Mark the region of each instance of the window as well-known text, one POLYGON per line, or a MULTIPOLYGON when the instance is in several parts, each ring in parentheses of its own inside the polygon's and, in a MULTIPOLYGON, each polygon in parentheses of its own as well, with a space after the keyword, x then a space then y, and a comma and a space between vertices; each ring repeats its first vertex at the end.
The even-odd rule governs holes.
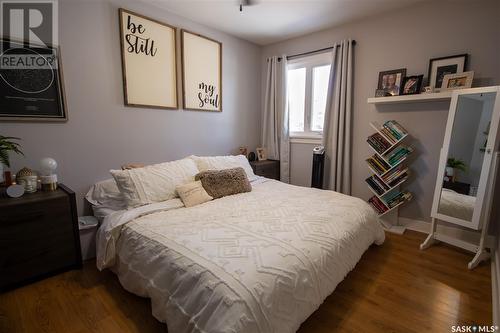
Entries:
POLYGON ((287 84, 288 92, 289 116, 289 123, 291 136, 300 137, 315 137, 320 138, 322 134, 331 64, 331 53, 324 53, 289 61, 288 62, 288 80, 287 84))

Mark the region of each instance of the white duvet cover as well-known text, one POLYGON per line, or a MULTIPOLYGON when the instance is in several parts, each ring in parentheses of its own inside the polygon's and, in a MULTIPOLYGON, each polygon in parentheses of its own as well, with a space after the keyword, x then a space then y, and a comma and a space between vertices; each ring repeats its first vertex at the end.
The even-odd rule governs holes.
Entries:
POLYGON ((126 211, 119 211, 106 217, 98 234, 98 268, 111 267, 127 290, 152 300, 153 315, 159 320, 167 323, 169 331, 174 333, 193 332, 295 332, 306 318, 313 313, 359 260, 363 253, 372 243, 381 244, 384 240, 384 233, 371 207, 362 200, 334 192, 294 186, 270 180, 253 182, 253 192, 226 197, 185 209, 179 199, 175 199, 126 211))
POLYGON ((472 220, 476 199, 476 197, 462 194, 456 192, 452 190, 443 188, 441 193, 441 197, 439 203, 439 207, 438 211, 439 213, 468 221, 472 220))

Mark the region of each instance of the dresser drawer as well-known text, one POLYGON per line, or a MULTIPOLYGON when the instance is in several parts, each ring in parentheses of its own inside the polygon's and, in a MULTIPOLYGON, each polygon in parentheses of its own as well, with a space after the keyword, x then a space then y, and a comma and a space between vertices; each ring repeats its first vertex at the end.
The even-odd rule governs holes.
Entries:
POLYGON ((280 166, 279 161, 273 160, 266 160, 264 161, 254 161, 250 163, 256 175, 268 178, 273 179, 279 180, 280 176, 280 169, 279 171, 280 166))
POLYGON ((34 197, 27 196, 22 200, 5 202, 0 217, 0 285, 1 289, 35 279, 66 268, 79 266, 81 262, 77 229, 75 205, 71 196, 62 193, 61 195, 49 195, 37 194, 42 199, 38 200, 34 197))

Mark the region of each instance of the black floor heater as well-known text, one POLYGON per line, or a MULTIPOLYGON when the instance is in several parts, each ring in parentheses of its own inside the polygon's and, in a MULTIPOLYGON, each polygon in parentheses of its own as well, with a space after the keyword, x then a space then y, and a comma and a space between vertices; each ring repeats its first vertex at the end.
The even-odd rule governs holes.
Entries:
POLYGON ((325 152, 323 146, 318 146, 313 149, 313 164, 312 168, 311 187, 321 189, 323 188, 323 180, 324 166, 325 152))

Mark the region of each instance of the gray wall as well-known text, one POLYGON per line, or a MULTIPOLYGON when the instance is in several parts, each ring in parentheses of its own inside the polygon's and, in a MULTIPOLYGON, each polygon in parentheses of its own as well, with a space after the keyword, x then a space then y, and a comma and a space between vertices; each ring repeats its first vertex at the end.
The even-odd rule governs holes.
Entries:
MULTIPOLYGON (((415 74, 427 74, 429 58, 465 53, 470 55, 469 68, 475 71, 476 85, 492 85, 500 83, 500 63, 497 49, 500 44, 499 1, 479 1, 435 1, 419 4, 412 7, 297 38, 268 46, 263 49, 263 58, 273 55, 294 54, 331 46, 335 42, 345 38, 353 38, 358 42, 355 48, 355 66, 354 73, 352 180, 353 195, 366 199, 371 195, 363 180, 370 174, 363 160, 371 153, 365 140, 372 132, 367 122, 395 119, 408 129, 412 137, 410 142, 416 149, 412 162, 413 178, 407 184, 407 188, 414 193, 414 200, 400 209, 400 216, 423 220, 429 220, 440 149, 443 141, 449 103, 444 102, 375 107, 366 103, 367 98, 374 96, 379 71, 406 67, 409 75, 415 74)), ((310 164, 312 144, 309 149, 292 147, 292 158, 310 164)), ((308 174, 301 177, 293 175, 308 168, 297 161, 292 161, 291 179, 304 179, 308 174)))
MULTIPOLYGON (((36 169, 40 158, 47 156, 54 157, 59 162, 58 178, 79 193, 78 202, 80 214, 83 206, 82 194, 95 182, 110 177, 108 170, 127 162, 153 163, 177 159, 192 154, 225 154, 233 152, 242 144, 254 150, 258 143, 260 130, 260 78, 261 48, 248 42, 208 28, 162 10, 144 2, 111 0, 105 1, 72 1, 60 0, 59 28, 69 120, 60 124, 32 123, 0 123, 0 134, 21 137, 25 158, 14 157, 12 170, 16 171, 24 166, 36 169), (223 43, 223 112, 217 113, 175 110, 158 110, 125 107, 123 101, 118 15, 118 7, 123 7, 179 27, 206 35, 223 43)), ((179 94, 181 89, 179 77, 179 94)))

